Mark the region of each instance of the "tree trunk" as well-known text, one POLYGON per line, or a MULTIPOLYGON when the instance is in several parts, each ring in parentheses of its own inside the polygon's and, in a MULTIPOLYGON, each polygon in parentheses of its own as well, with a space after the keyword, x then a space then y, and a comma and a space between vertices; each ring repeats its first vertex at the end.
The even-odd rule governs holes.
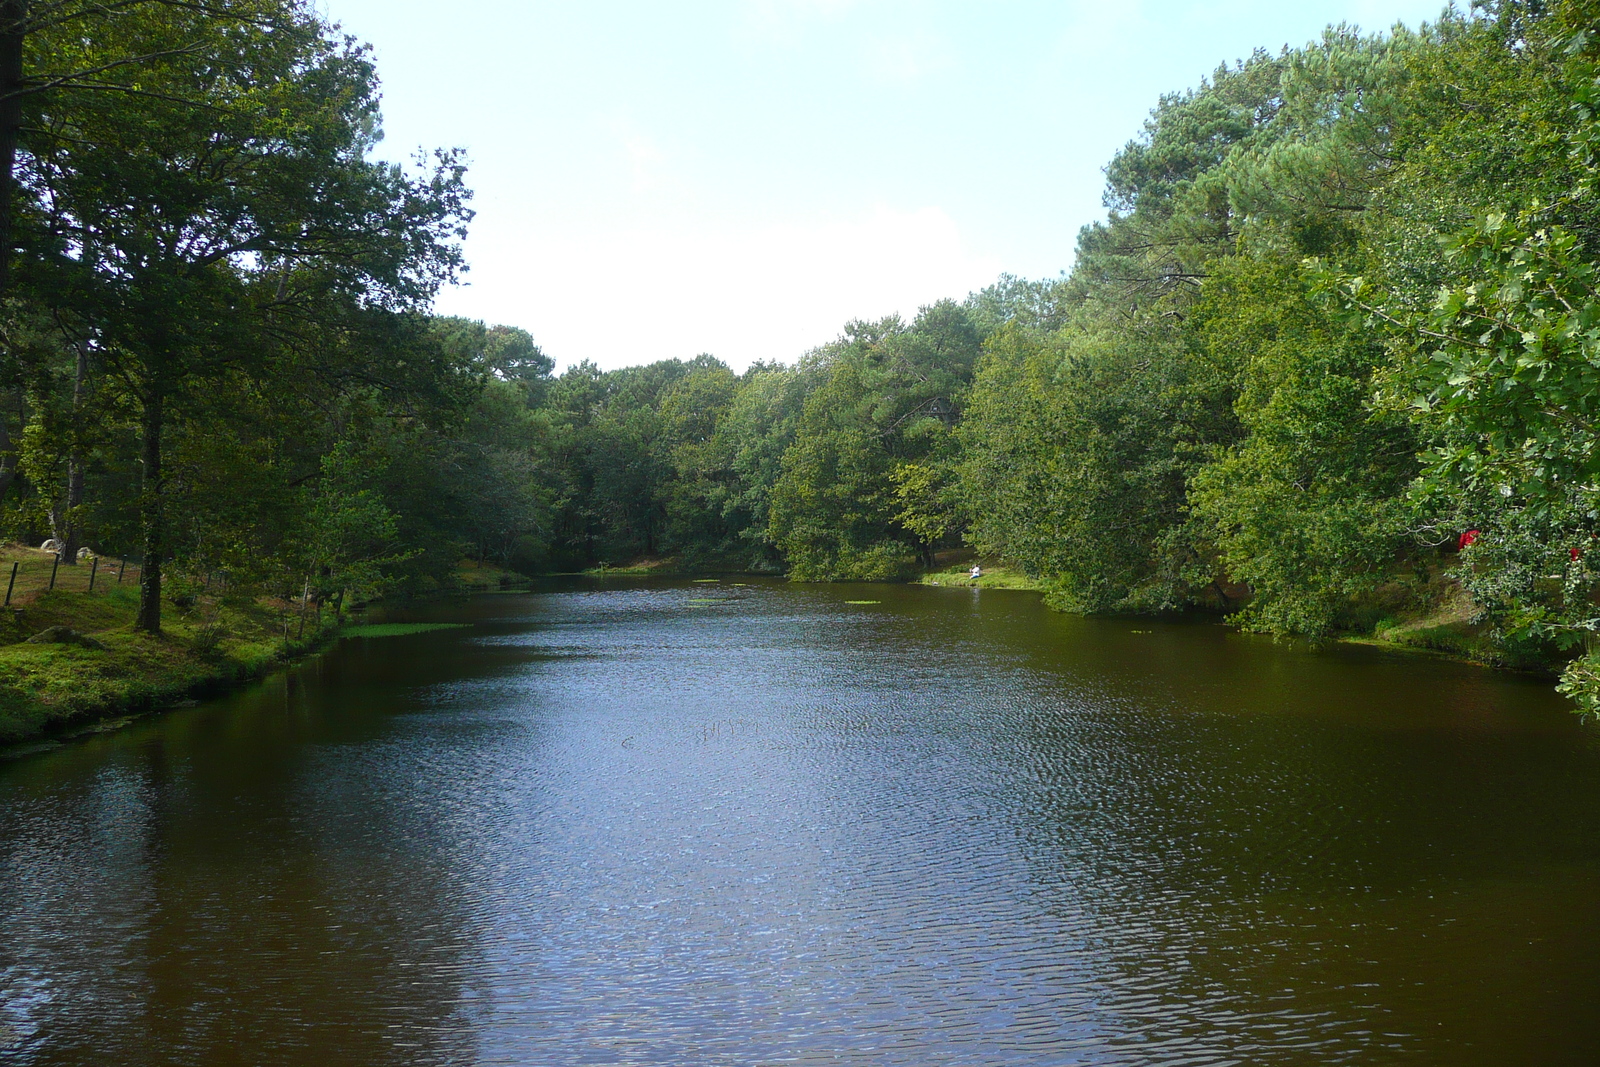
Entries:
POLYGON ((163 426, 163 398, 160 389, 152 386, 144 402, 142 425, 142 473, 140 497, 140 513, 144 552, 140 578, 139 605, 135 628, 151 634, 161 633, 161 594, 165 528, 161 460, 161 434, 163 426))
POLYGON ((20 138, 24 49, 28 12, 28 0, 0 0, 0 300, 9 294, 13 236, 15 164, 20 138))
POLYGON ((78 552, 81 545, 81 525, 79 517, 84 495, 85 465, 80 438, 83 424, 83 409, 87 385, 88 363, 87 353, 78 346, 72 406, 72 423, 68 453, 66 505, 63 518, 60 557, 63 563, 76 566, 78 552))

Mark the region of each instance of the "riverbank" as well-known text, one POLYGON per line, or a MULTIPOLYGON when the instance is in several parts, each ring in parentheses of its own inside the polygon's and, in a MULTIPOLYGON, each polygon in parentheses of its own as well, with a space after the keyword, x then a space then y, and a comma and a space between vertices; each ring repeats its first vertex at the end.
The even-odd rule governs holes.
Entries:
MULTIPOLYGON (((72 731, 104 720, 140 715, 252 681, 322 648, 346 630, 331 614, 302 609, 299 604, 248 595, 201 596, 165 606, 164 633, 156 637, 133 630, 137 606, 137 588, 124 582, 89 592, 62 588, 29 590, 0 613, 0 747, 13 746, 72 731)), ((526 585, 526 577, 490 565, 463 561, 439 595, 488 592, 526 585)))
POLYGON ((601 564, 576 573, 586 577, 608 578, 619 577, 671 577, 680 575, 679 562, 676 557, 655 558, 650 557, 634 560, 622 565, 601 564))
POLYGON ((138 591, 126 587, 95 594, 54 591, 40 594, 0 621, 0 636, 11 642, 0 647, 0 745, 16 745, 105 718, 143 713, 252 680, 325 644, 338 631, 331 618, 321 626, 313 615, 303 621, 287 604, 224 598, 197 600, 186 609, 171 607, 163 635, 153 636, 132 630, 138 591))
MULTIPOLYGON (((1370 631, 1350 631, 1331 638, 1334 643, 1360 646, 1447 660, 1493 669, 1556 678, 1561 674, 1560 666, 1540 659, 1516 658, 1492 641, 1481 622, 1476 621, 1477 610, 1458 587, 1439 592, 1434 602, 1423 610, 1400 613, 1380 619, 1370 631)), ((968 587, 1049 593, 1049 584, 999 562, 981 562, 981 576, 975 580, 969 576, 973 560, 969 557, 914 578, 911 584, 939 587, 968 587)))
MULTIPOLYGON (((302 619, 296 604, 249 597, 201 597, 183 606, 169 605, 165 633, 158 638, 132 631, 138 590, 124 583, 92 593, 60 589, 32 592, 0 616, 0 748, 89 728, 105 720, 146 713, 254 680, 325 646, 342 632, 330 616, 320 620, 313 610, 302 619)), ((1424 617, 1382 620, 1371 633, 1349 633, 1337 641, 1526 672, 1532 665, 1505 662, 1472 622, 1470 606, 1453 601, 1424 617)), ((970 558, 920 576, 913 585, 1047 592, 1045 583, 998 563, 983 563, 981 577, 971 579, 970 558)), ((526 587, 527 577, 484 564, 464 562, 437 595, 489 592, 526 587)), ((649 561, 656 565, 592 570, 590 577, 667 576, 669 561, 649 561)))
POLYGON ((734 566, 687 562, 679 557, 641 557, 620 565, 602 564, 576 572, 559 572, 549 577, 578 576, 593 578, 634 578, 639 577, 677 578, 710 574, 769 577, 781 576, 783 572, 773 569, 763 570, 734 566))

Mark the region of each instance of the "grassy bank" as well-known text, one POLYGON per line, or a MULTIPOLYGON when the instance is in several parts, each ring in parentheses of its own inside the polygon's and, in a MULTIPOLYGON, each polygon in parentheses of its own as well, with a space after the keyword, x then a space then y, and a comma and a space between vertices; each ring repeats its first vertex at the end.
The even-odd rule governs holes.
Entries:
POLYGON ((1438 656, 1489 667, 1557 677, 1566 660, 1558 649, 1550 647, 1509 648, 1495 640, 1476 609, 1463 593, 1425 610, 1383 619, 1368 633, 1349 634, 1341 638, 1342 642, 1438 656))
POLYGON ((914 584, 937 586, 964 586, 981 588, 1010 589, 1044 592, 1047 588, 1043 582, 1029 577, 1020 571, 998 564, 981 563, 981 576, 975 580, 970 577, 971 561, 924 573, 914 584))
POLYGON ((489 563, 463 559, 458 565, 448 581, 438 591, 444 594, 455 593, 477 593, 526 588, 529 582, 528 576, 489 563))
POLYGON ((51 591, 33 595, 0 617, 0 700, 0 744, 15 744, 103 716, 137 713, 253 678, 324 641, 333 631, 308 617, 304 627, 288 604, 232 598, 200 598, 185 608, 169 606, 165 632, 157 638, 131 629, 137 603, 137 590, 125 586, 102 593, 51 591), (69 628, 67 639, 42 643, 28 640, 56 627, 69 628))
MULTIPOLYGON (((164 604, 164 633, 156 638, 132 630, 137 604, 136 580, 116 581, 117 572, 103 564, 93 590, 88 589, 88 567, 62 568, 53 589, 49 587, 49 554, 17 546, 0 549, 0 582, 6 582, 12 561, 21 562, 11 601, 0 614, 0 745, 11 745, 54 734, 102 718, 143 712, 251 680, 321 645, 339 633, 330 614, 309 612, 302 622, 297 604, 247 595, 199 596, 182 604, 164 604), (71 631, 50 642, 34 640, 54 627, 71 631)), ((483 592, 525 586, 524 575, 468 560, 441 586, 440 593, 483 592)), ((356 636, 377 636, 381 626, 352 629, 356 636)))
POLYGON ((619 566, 604 564, 582 571, 581 574, 588 577, 664 577, 675 576, 680 573, 678 561, 674 556, 665 558, 641 558, 619 566))

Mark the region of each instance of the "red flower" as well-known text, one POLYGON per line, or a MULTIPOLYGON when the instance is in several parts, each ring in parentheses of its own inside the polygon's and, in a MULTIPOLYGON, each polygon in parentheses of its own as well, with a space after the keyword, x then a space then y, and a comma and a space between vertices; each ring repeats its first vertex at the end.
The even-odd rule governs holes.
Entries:
POLYGON ((1458 541, 1458 550, 1464 550, 1477 541, 1481 535, 1481 531, 1477 529, 1471 529, 1462 534, 1458 541))

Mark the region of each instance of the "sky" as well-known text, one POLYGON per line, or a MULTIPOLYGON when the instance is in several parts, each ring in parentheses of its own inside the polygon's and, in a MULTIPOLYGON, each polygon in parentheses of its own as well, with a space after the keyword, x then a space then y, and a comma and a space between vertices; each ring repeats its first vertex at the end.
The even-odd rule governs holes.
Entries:
POLYGON ((1221 63, 1311 40, 1339 21, 1373 31, 1435 19, 1445 0, 663 0, 317 0, 325 14, 374 47, 384 91, 385 138, 379 154, 398 161, 435 146, 465 148, 475 200, 465 284, 441 293, 437 311, 526 328, 561 368, 589 359, 606 369, 709 352, 739 370, 758 360, 789 362, 836 337, 848 320, 915 315, 920 306, 982 288, 1004 273, 1041 279, 1071 268, 1077 230, 1102 216, 1103 165, 1133 136, 1161 94, 1195 86, 1221 63))

